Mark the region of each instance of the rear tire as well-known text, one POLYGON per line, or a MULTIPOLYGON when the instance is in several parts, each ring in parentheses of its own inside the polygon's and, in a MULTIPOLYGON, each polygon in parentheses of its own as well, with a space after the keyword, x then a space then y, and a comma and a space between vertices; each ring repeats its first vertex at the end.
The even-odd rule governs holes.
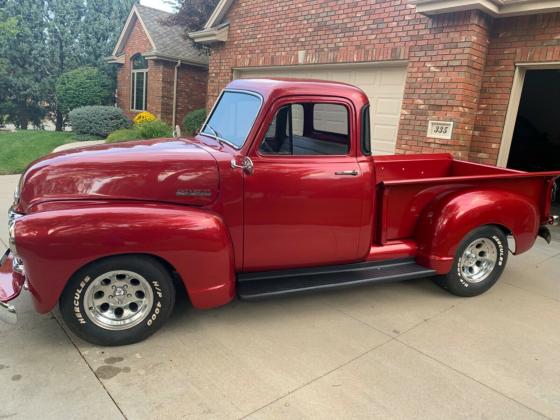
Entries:
POLYGON ((92 263, 78 271, 68 283, 59 301, 60 311, 65 322, 72 332, 81 338, 93 344, 104 346, 115 346, 132 344, 144 340, 161 328, 172 312, 175 300, 175 289, 169 272, 158 260, 147 256, 116 256, 92 263))
POLYGON ((508 244, 506 235, 497 226, 484 226, 474 230, 467 234, 457 249, 452 270, 448 274, 436 277, 436 282, 442 287, 458 297, 470 297, 477 296, 487 291, 498 281, 506 266, 508 255, 508 244))

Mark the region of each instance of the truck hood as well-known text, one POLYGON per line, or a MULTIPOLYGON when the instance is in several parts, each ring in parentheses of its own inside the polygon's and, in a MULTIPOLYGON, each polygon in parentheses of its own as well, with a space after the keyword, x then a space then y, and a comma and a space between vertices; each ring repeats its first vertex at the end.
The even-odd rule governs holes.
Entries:
POLYGON ((80 148, 49 155, 33 163, 24 174, 20 184, 20 198, 17 208, 26 213, 32 205, 48 201, 69 200, 135 200, 172 203, 199 206, 208 205, 217 198, 219 186, 219 175, 216 161, 208 151, 185 139, 169 139, 132 142, 80 148))

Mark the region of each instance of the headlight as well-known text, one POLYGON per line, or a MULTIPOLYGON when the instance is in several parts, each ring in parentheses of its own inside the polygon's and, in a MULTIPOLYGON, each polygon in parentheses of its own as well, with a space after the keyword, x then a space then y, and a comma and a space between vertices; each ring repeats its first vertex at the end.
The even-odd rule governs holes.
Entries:
POLYGON ((20 195, 25 174, 22 174, 19 180, 15 190, 14 193, 14 205, 15 207, 18 203, 20 198, 20 195))
POLYGON ((11 208, 8 213, 8 220, 9 242, 9 246, 13 254, 17 254, 16 247, 16 226, 17 220, 24 215, 16 212, 11 208))

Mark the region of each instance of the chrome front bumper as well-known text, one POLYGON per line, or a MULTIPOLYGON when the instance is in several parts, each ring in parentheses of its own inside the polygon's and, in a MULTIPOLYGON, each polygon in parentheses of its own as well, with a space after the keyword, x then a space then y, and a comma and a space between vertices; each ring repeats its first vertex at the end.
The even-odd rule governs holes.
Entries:
POLYGON ((12 325, 17 323, 17 316, 16 309, 12 305, 0 301, 0 321, 4 322, 5 323, 12 324, 12 325))
POLYGON ((9 302, 18 297, 25 284, 25 276, 23 273, 23 267, 21 261, 13 256, 9 249, 0 257, 0 321, 10 324, 14 324, 17 323, 17 313, 15 308, 9 302))

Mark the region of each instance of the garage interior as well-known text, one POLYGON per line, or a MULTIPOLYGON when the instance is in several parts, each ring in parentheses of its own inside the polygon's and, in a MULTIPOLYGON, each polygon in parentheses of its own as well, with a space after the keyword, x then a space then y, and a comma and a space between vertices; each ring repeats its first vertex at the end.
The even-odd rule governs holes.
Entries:
MULTIPOLYGON (((548 70, 528 70, 526 74, 508 161, 508 168, 530 171, 560 170, 560 69, 552 69, 548 70)), ((557 181, 558 191, 553 207, 553 214, 560 214, 560 180, 557 181)), ((560 228, 555 228, 552 235, 556 239, 560 239, 560 228)))

